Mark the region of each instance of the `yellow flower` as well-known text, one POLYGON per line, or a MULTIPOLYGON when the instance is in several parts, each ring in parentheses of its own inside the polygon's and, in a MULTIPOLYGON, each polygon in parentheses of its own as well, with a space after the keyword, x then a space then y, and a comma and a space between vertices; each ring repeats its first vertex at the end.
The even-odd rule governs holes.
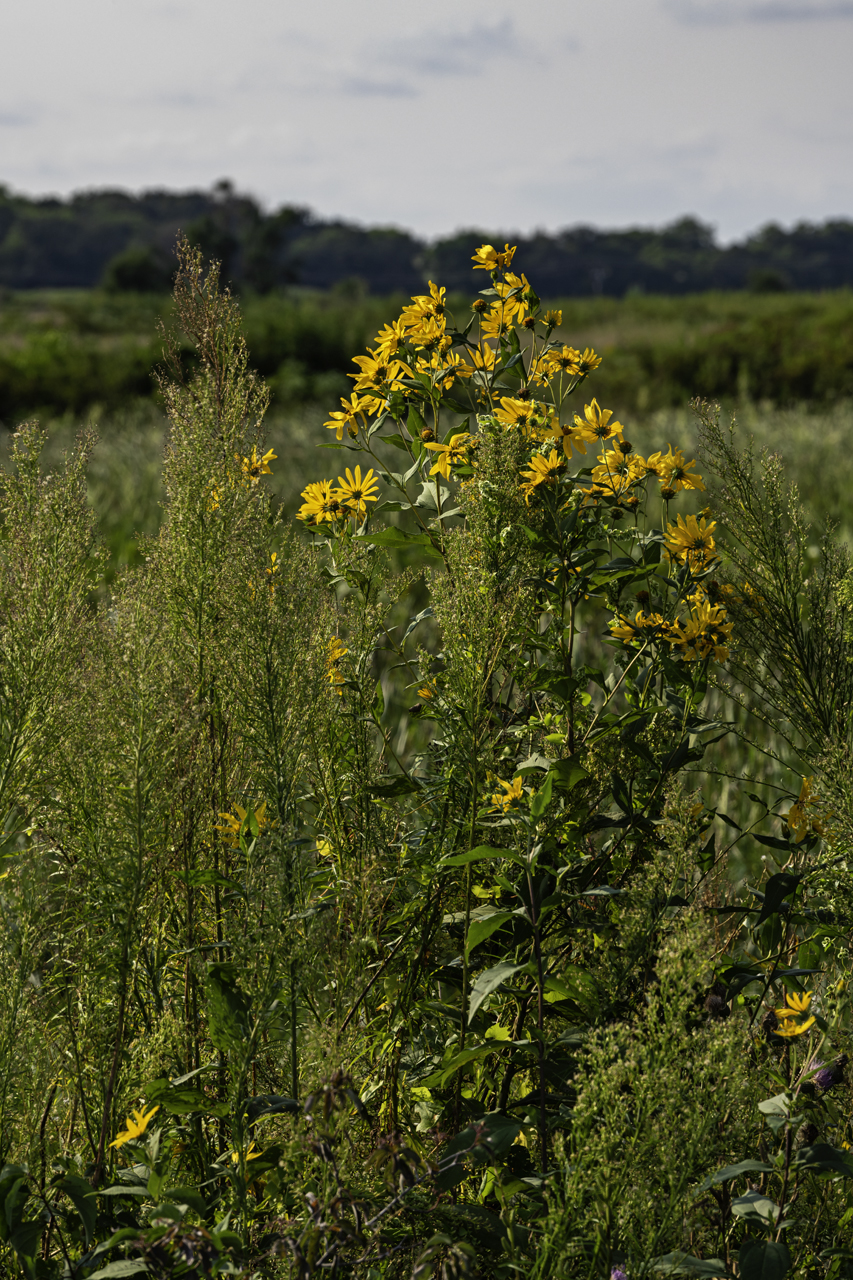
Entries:
POLYGON ((485 244, 478 248, 472 258, 474 269, 482 269, 490 271, 509 268, 516 249, 506 244, 504 252, 498 251, 491 245, 485 244))
MULTIPOLYGON (((222 833, 223 842, 235 849, 239 847, 239 835, 248 811, 241 806, 234 804, 235 814, 220 813, 223 824, 214 829, 222 833)), ((253 814, 258 827, 261 831, 269 824, 266 815, 267 804, 265 800, 253 814)))
POLYGON ((435 695, 435 691, 428 683, 417 689, 418 696, 423 700, 427 701, 433 699, 435 695))
POLYGON ((276 551, 270 554, 270 564, 265 570, 265 574, 267 578, 267 585, 272 592, 275 586, 275 576, 280 572, 280 567, 276 551))
POLYGON ((612 410, 602 410, 594 398, 590 404, 585 406, 583 419, 578 414, 574 414, 574 420, 581 438, 594 442, 607 440, 615 438, 621 438, 624 428, 620 422, 611 422, 612 410))
POLYGON ((148 1111, 134 1110, 131 1116, 126 1119, 126 1128, 118 1134, 115 1140, 108 1145, 118 1148, 130 1141, 134 1141, 144 1134, 150 1121, 160 1108, 157 1104, 148 1111))
POLYGON ((338 476, 338 487, 333 491, 333 495, 354 515, 363 516, 367 514, 367 502, 376 502, 378 497, 378 481, 371 468, 362 479, 360 466, 356 465, 354 476, 350 469, 346 467, 346 479, 342 476, 338 476))
POLYGON ((317 482, 312 482, 303 490, 301 495, 305 500, 297 513, 297 519, 315 526, 325 522, 332 522, 346 514, 337 495, 337 491, 333 489, 332 480, 324 480, 317 482))
POLYGON ((494 303, 489 312, 481 321, 481 331, 484 335, 497 339, 506 337, 511 328, 511 321, 502 303, 494 303))
POLYGON ((807 1032, 816 1021, 813 1015, 806 1017, 810 1008, 813 992, 807 992, 803 995, 786 993, 786 1006, 775 1010, 776 1017, 783 1024, 774 1030, 774 1034, 789 1038, 798 1036, 807 1032), (794 1020, 798 1018, 804 1018, 803 1022, 794 1020))
POLYGON ((468 460, 468 449, 471 438, 470 433, 458 433, 453 435, 448 444, 430 443, 425 443, 425 448, 439 455, 435 464, 431 469, 429 474, 433 476, 440 473, 449 482, 451 466, 463 464, 468 460))
POLYGON ((544 416, 540 407, 534 402, 524 399, 509 397, 501 397, 500 408, 495 409, 495 419, 506 427, 515 427, 528 437, 536 427, 544 422, 544 416))
POLYGON ((442 383, 444 390, 449 390, 457 378, 470 378, 475 371, 464 360, 458 352, 439 350, 431 353, 428 359, 424 356, 419 356, 416 363, 417 371, 433 375, 434 384, 442 383))
POLYGON ((704 491, 705 487, 701 476, 691 473, 690 469, 696 466, 695 460, 686 462, 681 450, 670 445, 666 456, 659 452, 650 456, 646 463, 647 470, 654 473, 659 477, 662 487, 668 488, 677 492, 686 489, 704 491))
POLYGON ((396 380, 408 373, 406 366, 398 360, 388 357, 382 352, 369 350, 367 355, 354 357, 352 362, 359 366, 360 373, 347 375, 355 380, 355 390, 378 389, 388 386, 395 390, 400 385, 396 380))
POLYGON ((522 778, 518 774, 511 783, 506 782, 499 778, 494 780, 504 789, 503 793, 497 792, 491 796, 492 808, 508 812, 512 806, 523 798, 522 778))
POLYGON ((239 455, 235 455, 235 460, 241 461, 241 467, 244 477, 253 485, 257 485, 261 476, 271 474, 270 462, 278 457, 271 448, 260 458, 258 454, 257 447, 253 445, 250 457, 239 459, 239 455))
MULTIPOLYGON (((487 345, 467 351, 467 354, 472 361, 472 365, 464 367, 469 371, 461 376, 473 376, 475 372, 487 373, 493 369, 496 361, 496 351, 487 345)), ((460 366, 460 373, 463 371, 460 366)))
POLYGON ((564 453, 567 459, 572 457, 573 447, 580 454, 586 455, 586 444, 574 428, 567 424, 556 423, 548 428, 548 434, 556 440, 561 442, 564 453))
POLYGON ((621 614, 609 623, 612 636, 626 643, 643 642, 658 635, 668 636, 671 629, 670 624, 665 621, 661 614, 646 614, 641 610, 637 610, 633 622, 626 615, 621 614))
POLYGON ((601 364, 602 358, 595 353, 595 351, 589 348, 585 348, 578 358, 578 372, 585 376, 590 372, 595 370, 601 364))
POLYGON ((562 322, 562 310, 549 310, 544 313, 543 321, 550 328, 557 328, 561 326, 562 322))
POLYGON ((402 316, 397 320, 384 326, 376 336, 376 345, 374 349, 377 356, 388 360, 394 356, 401 342, 405 341, 406 337, 404 320, 402 316))
POLYGON ((529 504, 530 498, 536 487, 542 484, 555 482, 565 467, 565 462, 556 449, 552 449, 547 458, 540 454, 534 455, 530 462, 530 470, 521 472, 522 477, 528 481, 520 487, 525 495, 525 500, 529 504))
POLYGON ((712 655, 719 662, 724 662, 729 656, 729 645, 733 624, 727 621, 727 614, 722 606, 713 604, 697 592, 693 598, 696 602, 690 617, 684 625, 680 620, 673 626, 672 643, 682 650, 682 656, 689 661, 703 659, 712 655))
MULTIPOLYGON (((247 1162, 261 1157, 262 1153, 258 1150, 254 1141, 252 1141, 248 1150, 245 1154, 245 1159, 247 1162)), ((239 1163, 241 1153, 236 1149, 232 1149, 231 1154, 231 1161, 235 1164, 239 1163)))
POLYGON ((712 532, 716 525, 715 521, 708 522, 704 518, 700 520, 694 515, 690 515, 685 518, 679 515, 675 523, 669 522, 667 526, 666 545, 670 559, 679 560, 689 565, 690 569, 694 571, 706 568, 718 558, 715 549, 715 543, 712 532))
POLYGON ((818 819, 808 817, 807 810, 815 804, 815 799, 812 786, 813 776, 803 778, 800 793, 798 799, 785 816, 785 820, 790 832, 796 843, 800 843, 809 831, 819 835, 824 833, 824 826, 818 819))
POLYGON ((339 638, 334 637, 329 640, 327 648, 326 670, 328 680, 333 689, 339 696, 343 696, 342 686, 344 682, 344 677, 339 668, 340 660, 350 651, 339 638))
POLYGON ((493 304, 495 308, 501 307, 504 319, 508 322, 513 320, 520 321, 523 317, 527 310, 527 304, 522 295, 529 287, 529 283, 524 275, 520 277, 510 272, 506 277, 504 282, 495 285, 495 290, 502 302, 493 304))
POLYGON ((329 420, 323 424, 328 429, 336 431, 338 441, 342 441, 344 428, 358 430, 358 426, 364 426, 366 422, 365 409, 369 412, 377 406, 372 398, 359 396, 353 392, 349 400, 341 397, 340 402, 344 411, 331 411, 329 420))
POLYGON ((544 366, 549 376, 558 375, 577 376, 580 372, 581 353, 576 349, 564 344, 559 350, 555 349, 548 352, 543 359, 544 366))
POLYGON ((445 322, 444 318, 446 310, 445 294, 446 290, 429 281, 429 295, 412 296, 412 305, 406 306, 401 313, 400 322, 407 328, 417 328, 425 318, 432 318, 440 322, 443 329, 445 322))

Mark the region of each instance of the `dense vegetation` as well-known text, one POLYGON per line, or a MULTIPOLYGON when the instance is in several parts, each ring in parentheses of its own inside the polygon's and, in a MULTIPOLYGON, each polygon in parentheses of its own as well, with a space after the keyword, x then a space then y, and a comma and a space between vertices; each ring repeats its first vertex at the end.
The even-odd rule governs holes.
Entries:
MULTIPOLYGON (((288 205, 267 214, 252 197, 237 193, 229 182, 221 182, 210 192, 148 191, 136 196, 119 190, 84 191, 64 200, 53 198, 31 199, 0 188, 0 285, 14 289, 92 287, 103 283, 115 290, 155 291, 167 287, 175 266, 171 247, 179 230, 222 263, 225 280, 242 291, 264 292, 294 284, 321 290, 353 280, 372 294, 409 293, 425 285, 427 277, 442 279, 449 290, 467 289, 470 255, 486 237, 503 244, 503 235, 468 229, 429 243, 395 228, 367 228, 340 221, 323 221, 302 206, 288 205)), ((713 229, 688 216, 660 230, 648 228, 606 231, 580 226, 549 234, 538 232, 518 242, 528 267, 557 297, 623 296, 630 290, 672 296, 711 290, 819 290, 853 286, 853 223, 842 218, 819 225, 803 223, 788 231, 771 224, 740 242, 723 248, 715 241, 713 229)))
POLYGON ((238 309, 185 243, 160 388, 168 422, 161 510, 130 567, 111 575, 88 493, 109 501, 108 530, 140 484, 156 510, 156 449, 137 450, 155 420, 139 409, 111 437, 107 480, 90 431, 63 458, 33 423, 14 434, 0 499, 0 775, 4 868, 0 882, 0 1249, 5 1272, 33 1280, 222 1275, 619 1280, 656 1276, 842 1278, 853 1274, 853 1101, 847 1067, 851 1036, 853 576, 844 544, 812 528, 776 457, 756 455, 699 403, 705 474, 651 420, 624 426, 594 398, 607 366, 592 347, 566 341, 565 317, 542 305, 508 252, 478 250, 484 292, 455 314, 441 288, 414 297, 358 357, 356 386, 315 426, 314 477, 304 484, 296 533, 285 524, 271 485, 298 476, 288 419, 266 436, 267 391, 250 366, 238 309))
MULTIPOLYGON (((704 294, 682 298, 558 299, 546 303, 563 315, 556 334, 570 344, 592 343, 607 357, 598 377, 600 393, 620 412, 645 415, 659 409, 686 406, 695 394, 722 401, 768 402, 785 407, 806 403, 828 405, 853 396, 853 291, 843 290, 821 294, 704 294)), ((163 352, 156 321, 172 314, 168 296, 113 295, 103 291, 34 291, 8 295, 0 301, 0 421, 11 427, 33 413, 54 417, 69 412, 79 416, 96 406, 98 413, 157 396, 153 374, 163 352)), ((363 347, 386 315, 400 305, 400 298, 376 299, 337 293, 294 292, 243 299, 242 308, 254 366, 269 382, 276 411, 299 404, 333 402, 348 390, 353 352, 363 347)), ((454 306, 467 307, 464 298, 451 297, 454 306)))

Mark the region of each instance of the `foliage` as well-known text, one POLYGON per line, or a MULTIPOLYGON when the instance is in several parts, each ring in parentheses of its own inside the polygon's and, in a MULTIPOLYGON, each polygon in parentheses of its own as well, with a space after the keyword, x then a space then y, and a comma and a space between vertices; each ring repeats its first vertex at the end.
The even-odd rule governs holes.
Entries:
MULTIPOLYGON (((571 346, 595 344, 607 357, 597 376, 598 396, 636 419, 670 407, 686 408, 696 394, 765 413, 768 406, 828 408, 853 396, 848 336, 851 322, 851 298, 848 289, 820 294, 779 294, 714 293, 674 298, 633 295, 620 300, 553 298, 544 307, 562 313, 562 323, 555 335, 571 346)), ((151 403, 157 387, 152 375, 161 357, 160 344, 151 337, 158 316, 173 316, 166 295, 66 291, 18 293, 0 299, 0 418, 11 427, 33 412, 109 415, 151 403)), ((268 379, 276 412, 290 412, 298 404, 328 403, 346 391, 351 352, 363 346, 399 299, 367 297, 356 287, 325 292, 298 290, 245 298, 242 310, 255 369, 268 379)), ((173 273, 173 264, 141 258, 133 249, 121 269, 173 273)), ((450 297, 454 307, 467 306, 462 297, 450 297)))
POLYGON ((487 285, 464 316, 433 283, 378 332, 323 433, 335 475, 304 484, 298 534, 288 532, 269 485, 292 464, 292 447, 264 435, 269 393, 251 368, 237 305, 184 241, 159 385, 170 423, 162 477, 164 517, 109 585, 86 490, 91 436, 60 463, 35 425, 20 428, 3 485, 0 539, 0 807, 3 825, 0 931, 7 976, 0 999, 0 1251, 9 1274, 67 1280, 148 1273, 154 1276, 578 1277, 849 1275, 853 1113, 845 1072, 850 1036, 849 567, 831 536, 818 546, 775 461, 744 452, 704 406, 705 478, 678 446, 656 439, 641 451, 587 387, 601 358, 564 340, 560 317, 513 268, 513 249, 480 245, 473 258, 487 285), (718 803, 724 772, 750 775, 752 816, 718 803))
MULTIPOLYGON (((323 220, 306 208, 288 204, 269 213, 225 179, 208 191, 146 191, 136 195, 113 189, 78 192, 66 200, 15 195, 0 186, 0 286, 18 289, 96 286, 105 279, 114 287, 143 291, 163 279, 163 258, 181 227, 204 253, 221 259, 224 280, 243 291, 264 292, 294 283, 318 290, 352 281, 376 295, 421 289, 427 272, 454 290, 465 290, 471 253, 491 234, 470 229, 427 243, 405 230, 323 220)), ((663 227, 601 231, 584 225, 533 234, 519 243, 527 265, 559 295, 623 297, 631 289, 653 294, 682 295, 711 289, 768 291, 832 289, 853 284, 853 223, 838 218, 821 224, 800 223, 787 231, 771 223, 742 241, 723 247, 717 243, 713 228, 687 216, 663 227)))

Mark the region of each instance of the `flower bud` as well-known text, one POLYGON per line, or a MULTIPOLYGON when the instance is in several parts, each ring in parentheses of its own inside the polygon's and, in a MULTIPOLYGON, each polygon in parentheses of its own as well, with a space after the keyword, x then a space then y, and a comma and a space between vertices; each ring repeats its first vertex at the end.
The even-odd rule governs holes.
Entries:
POLYGON ((481 298, 477 298, 472 305, 472 310, 477 313, 480 314, 484 313, 487 309, 487 304, 485 300, 481 298))
POLYGON ((423 442, 432 442, 435 438, 434 432, 429 427, 425 427, 420 433, 420 437, 423 442))

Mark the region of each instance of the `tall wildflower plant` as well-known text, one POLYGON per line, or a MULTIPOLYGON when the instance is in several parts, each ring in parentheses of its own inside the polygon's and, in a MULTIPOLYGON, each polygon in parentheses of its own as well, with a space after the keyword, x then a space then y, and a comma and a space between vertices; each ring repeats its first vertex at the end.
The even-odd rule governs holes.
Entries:
POLYGON ((601 358, 570 346, 505 247, 481 246, 472 263, 485 285, 463 317, 436 284, 410 302, 355 362, 354 389, 326 421, 336 474, 305 487, 296 536, 284 528, 266 485, 278 460, 263 436, 267 393, 251 369, 235 303, 184 243, 161 389, 170 420, 162 529, 105 595, 93 590, 100 560, 85 492, 86 438, 61 471, 45 476, 35 427, 19 435, 0 530, 1 943, 8 979, 0 996, 0 1247, 9 1274, 82 1280, 126 1274, 401 1278, 532 1275, 620 1280, 659 1275, 843 1277, 849 1271, 853 1119, 845 1072, 850 1043, 848 707, 849 573, 830 538, 817 551, 773 459, 757 465, 706 414, 707 481, 676 447, 637 441, 587 389, 601 358), (758 820, 716 811, 713 744, 751 721, 768 764, 748 795, 758 820), (796 768, 793 792, 773 771, 796 768))

